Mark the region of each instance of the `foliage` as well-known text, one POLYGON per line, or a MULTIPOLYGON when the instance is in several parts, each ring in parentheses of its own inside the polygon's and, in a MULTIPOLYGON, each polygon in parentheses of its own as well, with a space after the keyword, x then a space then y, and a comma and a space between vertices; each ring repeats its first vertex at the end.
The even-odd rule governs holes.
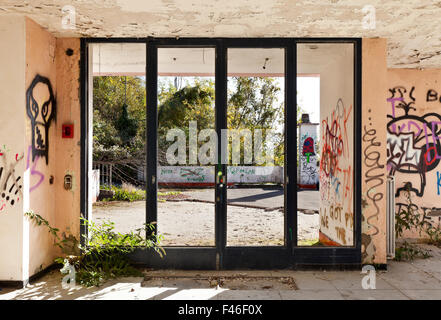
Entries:
MULTIPOLYGON (((94 134, 93 157, 95 161, 114 161, 130 159, 144 160, 145 156, 146 111, 145 104, 145 82, 143 78, 137 77, 129 77, 107 76, 109 77, 94 77, 94 115, 93 130, 94 134)), ((251 131, 261 129, 265 139, 268 128, 276 131, 274 136, 267 142, 274 150, 275 165, 283 165, 284 159, 284 128, 283 124, 284 110, 283 93, 276 77, 232 77, 229 81, 227 124, 229 129, 247 129, 251 131)), ((172 142, 166 141, 166 136, 169 129, 176 128, 182 129, 185 133, 188 141, 188 127, 190 121, 197 121, 198 132, 204 129, 214 129, 215 121, 215 86, 213 81, 194 78, 184 86, 178 85, 175 77, 175 82, 160 81, 158 96, 158 160, 160 165, 167 165, 166 151, 172 142)), ((298 123, 304 111, 297 105, 298 123)), ((205 141, 198 141, 200 147, 205 141)), ((242 145, 241 153, 245 152, 242 145)), ((189 146, 187 142, 187 155, 189 146)))
POLYGON ((128 108, 127 104, 123 104, 121 113, 115 124, 116 129, 117 129, 122 142, 125 145, 130 143, 136 135, 137 134, 138 126, 138 121, 128 114, 128 108))
MULTIPOLYGON (((278 101, 278 95, 281 94, 281 87, 276 83, 276 78, 266 77, 232 77, 231 82, 234 89, 229 93, 227 117, 228 128, 233 129, 247 129, 253 132, 257 129, 261 130, 266 143, 265 149, 274 149, 274 165, 283 165, 284 159, 284 136, 283 125, 284 103, 278 101), (268 129, 273 130, 273 135, 266 141, 267 132, 268 129)), ((241 147, 241 154, 244 153, 243 147, 241 147)), ((265 151, 262 155, 265 156, 265 151)))
MULTIPOLYGON (((402 237, 405 230, 417 230, 420 236, 423 232, 429 236, 429 243, 440 245, 441 231, 439 227, 434 227, 426 222, 423 215, 419 213, 416 206, 413 204, 411 194, 410 186, 406 186, 405 195, 407 204, 401 207, 401 209, 395 216, 396 220, 395 225, 395 229, 396 237, 402 237)), ((422 249, 411 243, 404 241, 402 245, 395 250, 395 260, 399 261, 406 260, 412 260, 418 257, 427 258, 431 256, 429 251, 422 249)))
POLYGON ((96 161, 113 161, 132 158, 141 159, 145 154, 146 107, 145 86, 144 78, 138 77, 105 76, 94 77, 93 84, 93 104, 94 108, 93 121, 93 159, 96 161))
POLYGON ((431 257, 430 251, 420 248, 406 241, 404 241, 401 246, 396 248, 395 252, 395 256, 394 260, 399 261, 411 261, 418 257, 421 258, 425 259, 431 257))
POLYGON ((228 109, 228 127, 232 129, 257 129, 274 128, 281 123, 284 110, 283 103, 278 104, 277 95, 281 90, 279 86, 275 83, 275 78, 265 77, 234 77, 231 79, 234 90, 229 94, 228 109))
POLYGON ((133 266, 127 255, 140 247, 154 249, 162 258, 165 254, 164 248, 158 246, 163 236, 154 236, 146 238, 140 234, 144 231, 151 234, 154 230, 154 224, 145 224, 145 228, 139 228, 133 232, 122 234, 114 231, 114 223, 109 221, 99 224, 82 219, 83 224, 88 228, 90 238, 86 246, 82 246, 82 257, 77 262, 75 266, 77 270, 77 279, 79 283, 85 286, 98 286, 107 279, 124 276, 142 276, 141 272, 133 266))
POLYGON ((405 230, 412 230, 414 229, 418 231, 421 236, 422 231, 423 232, 425 224, 424 220, 422 216, 416 208, 412 201, 411 196, 411 192, 408 186, 405 191, 405 195, 407 204, 401 207, 401 209, 396 215, 395 229, 396 237, 398 238, 402 236, 405 230))
POLYGON ((53 236, 55 240, 54 244, 60 248, 64 247, 63 246, 63 242, 58 235, 59 229, 51 227, 48 221, 45 219, 40 215, 35 213, 31 210, 23 214, 26 216, 38 226, 44 225, 44 226, 48 228, 48 232, 53 236))
MULTIPOLYGON (((158 114, 158 160, 160 165, 168 165, 166 158, 166 152, 170 144, 166 139, 168 130, 176 128, 184 131, 188 142, 189 140, 189 121, 196 121, 198 135, 201 130, 208 129, 214 129, 215 120, 214 107, 214 100, 215 96, 214 83, 209 80, 200 80, 196 78, 193 85, 187 85, 182 88, 178 89, 171 83, 162 83, 158 97, 159 101, 158 114)), ((199 147, 203 143, 199 141, 199 147)), ((187 143, 187 155, 189 146, 187 143)))
MULTIPOLYGON (((123 183, 122 186, 107 186, 107 185, 100 187, 104 190, 111 190, 115 192, 112 198, 107 198, 102 201, 129 201, 129 202, 146 200, 146 191, 137 188, 127 183, 123 183)), ((157 192, 158 197, 165 196, 171 196, 181 194, 181 192, 177 191, 169 191, 165 192, 157 192)))
MULTIPOLYGON (((99 224, 81 218, 82 224, 89 229, 89 237, 85 239, 85 246, 78 245, 82 253, 78 256, 58 257, 54 261, 63 265, 60 271, 63 273, 69 265, 74 265, 76 272, 76 281, 80 284, 87 287, 94 286, 98 286, 104 281, 108 279, 125 276, 142 276, 141 272, 133 266, 128 254, 139 248, 147 248, 155 250, 162 258, 165 254, 165 250, 159 245, 163 238, 154 234, 155 227, 154 224, 145 224, 144 227, 129 233, 119 233, 114 231, 114 223, 109 221, 99 224), (151 236, 145 237, 140 233, 144 232, 151 236)), ((37 224, 46 226, 57 241, 58 246, 63 249, 63 243, 59 241, 58 229, 51 227, 47 220, 39 215, 32 212, 28 212, 24 214, 37 224)))
POLYGON ((435 227, 431 225, 427 228, 426 233, 428 234, 429 238, 429 244, 431 244, 441 247, 441 230, 439 226, 435 227))
POLYGON ((214 128, 214 83, 209 80, 200 80, 196 78, 192 86, 188 85, 179 90, 170 84, 161 86, 158 97, 159 101, 158 116, 158 120, 159 126, 163 129, 179 128, 184 129, 190 121, 197 121, 198 129, 203 129, 214 128))
POLYGON ((122 186, 102 186, 101 188, 105 190, 110 190, 114 192, 114 194, 112 198, 108 198, 104 201, 128 201, 130 202, 144 200, 146 199, 146 192, 145 190, 141 190, 127 184, 123 184, 122 186))

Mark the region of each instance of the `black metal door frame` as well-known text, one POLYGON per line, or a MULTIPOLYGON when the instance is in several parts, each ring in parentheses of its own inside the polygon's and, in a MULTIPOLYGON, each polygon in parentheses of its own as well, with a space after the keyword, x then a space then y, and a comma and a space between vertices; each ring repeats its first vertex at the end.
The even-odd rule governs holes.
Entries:
MULTIPOLYGON (((297 247, 297 197, 288 196, 297 193, 297 163, 287 159, 296 159, 297 141, 297 130, 285 130, 285 149, 286 153, 284 171, 285 184, 284 211, 284 246, 234 247, 226 246, 227 230, 227 188, 216 183, 215 196, 219 200, 215 202, 215 247, 165 247, 167 255, 162 259, 153 251, 139 249, 132 254, 132 258, 140 265, 157 268, 184 269, 241 269, 245 268, 258 269, 291 268, 307 266, 359 266, 361 262, 361 77, 361 39, 357 38, 217 38, 147 38, 139 39, 117 38, 89 38, 82 39, 81 98, 82 105, 81 120, 81 141, 82 145, 81 162, 81 211, 87 220, 88 170, 87 160, 89 135, 88 128, 89 122, 87 108, 88 86, 88 43, 99 42, 138 42, 145 43, 147 47, 146 52, 147 135, 146 184, 147 195, 146 208, 146 223, 157 221, 157 51, 158 47, 211 47, 216 49, 215 76, 215 96, 216 132, 220 138, 222 129, 227 129, 227 48, 285 48, 285 128, 292 128, 296 126, 297 58, 296 49, 297 43, 354 43, 354 206, 354 247, 297 247)), ((227 165, 219 163, 223 176, 227 176, 227 165)), ((81 235, 87 234, 87 229, 81 226, 81 235)), ((219 146, 218 153, 220 159, 221 148, 219 146)))

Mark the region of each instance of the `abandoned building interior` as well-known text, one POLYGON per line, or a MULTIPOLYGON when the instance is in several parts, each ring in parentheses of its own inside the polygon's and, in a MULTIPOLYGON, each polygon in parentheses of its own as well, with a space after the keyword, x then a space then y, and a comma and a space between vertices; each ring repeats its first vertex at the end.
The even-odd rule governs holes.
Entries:
MULTIPOLYGON (((43 217, 74 245, 82 241, 89 230, 80 223, 81 216, 96 223, 112 222, 118 232, 140 231, 146 238, 150 231, 143 228, 145 223, 154 223, 154 231, 161 236, 167 255, 163 258, 141 249, 133 254, 140 265, 156 268, 196 269, 291 268, 310 265, 357 266, 364 264, 388 265, 389 245, 388 216, 406 204, 406 191, 411 192, 414 205, 428 224, 440 226, 439 196, 441 147, 439 138, 441 92, 438 69, 387 68, 387 38, 195 37, 81 37, 57 37, 31 19, 20 15, 2 17, 0 21, 0 75, 3 118, 0 171, 2 194, 0 208, 0 281, 25 283, 49 267, 60 253, 50 233, 29 221, 24 214, 31 211, 43 217), (145 195, 140 201, 109 201, 106 196, 122 186, 145 195), (393 193, 387 191, 387 183, 394 183, 393 193), (117 143, 129 145, 133 149, 116 147, 117 143), (119 125, 127 136, 116 134, 119 125), (119 156, 109 157, 109 149, 119 156), (118 103, 108 104, 111 98, 118 103)), ((415 238, 419 235, 410 231, 404 235, 415 238)))

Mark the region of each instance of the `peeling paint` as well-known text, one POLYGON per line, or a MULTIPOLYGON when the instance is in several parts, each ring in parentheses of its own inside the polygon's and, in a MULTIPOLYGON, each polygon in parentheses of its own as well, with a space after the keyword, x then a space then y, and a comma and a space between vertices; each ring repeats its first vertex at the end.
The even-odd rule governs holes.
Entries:
POLYGON ((144 37, 148 36, 165 37, 171 36, 188 37, 378 37, 388 38, 388 67, 423 68, 432 68, 441 67, 441 38, 439 34, 439 16, 441 16, 441 4, 426 0, 389 1, 385 2, 361 0, 303 0, 299 1, 285 0, 233 0, 215 1, 193 0, 86 0, 75 2, 76 16, 76 30, 64 30, 61 24, 63 3, 57 4, 49 0, 37 0, 21 2, 12 0, 0 0, 0 14, 19 13, 28 16, 46 28, 57 37, 144 37), (376 10, 376 30, 366 30, 362 28, 363 13, 362 9, 364 5, 373 5, 376 10))

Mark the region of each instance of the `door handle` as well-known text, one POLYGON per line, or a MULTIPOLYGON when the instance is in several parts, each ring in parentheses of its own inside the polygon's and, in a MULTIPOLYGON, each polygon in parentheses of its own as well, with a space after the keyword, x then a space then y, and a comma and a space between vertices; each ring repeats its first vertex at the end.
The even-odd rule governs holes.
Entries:
POLYGON ((223 187, 223 185, 225 182, 225 175, 217 175, 216 180, 217 178, 217 185, 218 183, 220 187, 223 187))

